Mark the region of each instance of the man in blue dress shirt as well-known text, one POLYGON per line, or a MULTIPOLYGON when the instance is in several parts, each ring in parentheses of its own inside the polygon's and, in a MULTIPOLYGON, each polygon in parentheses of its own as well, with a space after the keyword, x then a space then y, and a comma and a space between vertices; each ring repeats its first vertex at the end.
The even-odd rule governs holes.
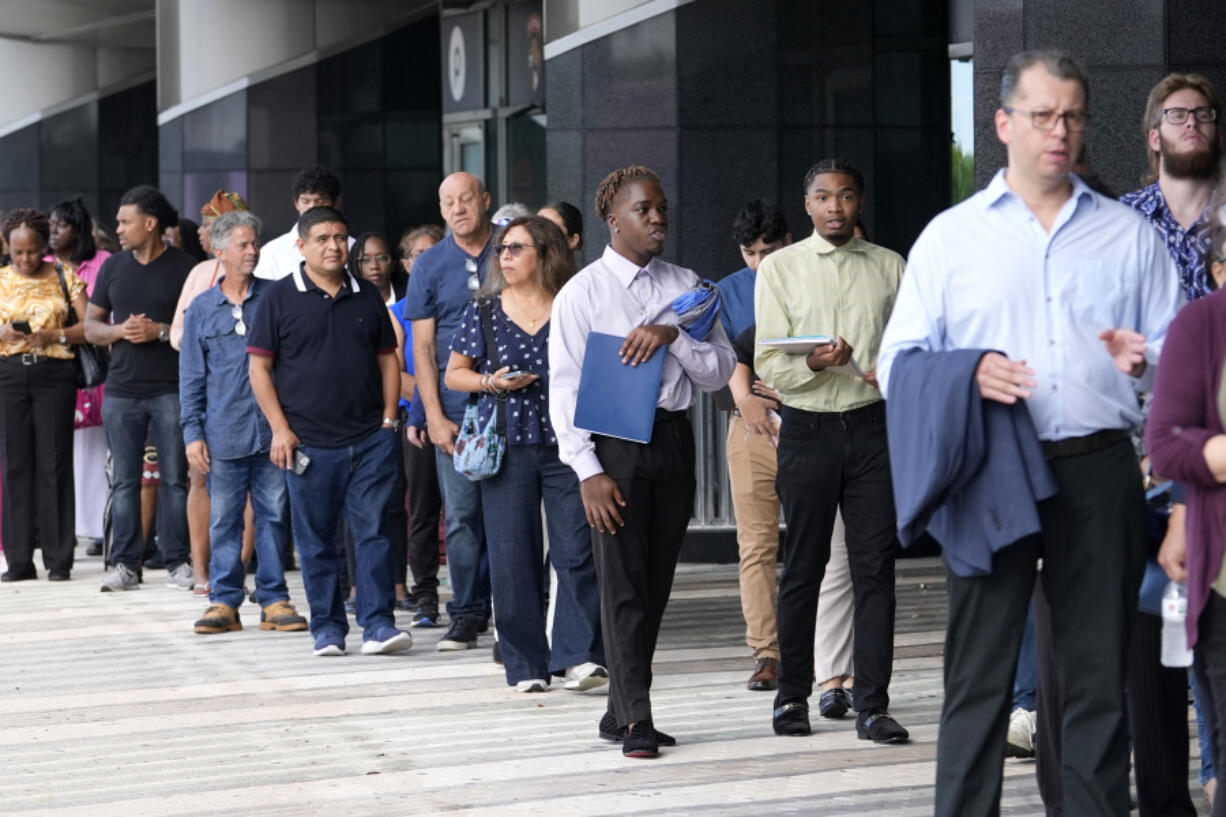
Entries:
POLYGON ((1063 738, 1063 803, 1047 804, 1051 810, 1084 817, 1129 814, 1129 750, 1123 698, 1125 663, 1145 550, 1144 499, 1128 431, 1141 421, 1136 394, 1148 388, 1168 322, 1182 301, 1171 261, 1155 231, 1133 210, 1094 193, 1071 172, 1087 122, 1088 84, 1081 66, 1061 52, 1033 51, 1013 56, 1004 70, 995 132, 1007 148, 1008 164, 983 191, 934 219, 914 245, 878 360, 879 382, 888 400, 891 362, 903 350, 986 350, 974 375, 982 397, 1009 404, 1025 400, 1060 492, 1038 504, 1042 531, 996 552, 989 576, 948 578, 950 605, 945 651, 945 698, 938 740, 935 814, 962 817, 999 814, 1003 756, 1013 676, 1038 557, 1043 557, 1042 586, 1051 609, 1052 642, 1064 685, 1063 738))

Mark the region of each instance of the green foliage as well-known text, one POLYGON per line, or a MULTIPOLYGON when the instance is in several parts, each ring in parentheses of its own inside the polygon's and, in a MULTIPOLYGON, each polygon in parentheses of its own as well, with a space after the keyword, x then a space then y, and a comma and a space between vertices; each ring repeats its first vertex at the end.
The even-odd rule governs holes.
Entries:
POLYGON ((951 179, 952 203, 958 203, 969 197, 974 191, 974 159, 973 154, 964 154, 959 144, 955 141, 952 145, 951 179))

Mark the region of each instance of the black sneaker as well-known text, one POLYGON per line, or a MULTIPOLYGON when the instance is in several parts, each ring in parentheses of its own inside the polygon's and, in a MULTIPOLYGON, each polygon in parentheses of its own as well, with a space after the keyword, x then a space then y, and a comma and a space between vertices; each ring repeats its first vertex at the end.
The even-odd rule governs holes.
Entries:
POLYGON ((411 622, 411 627, 416 628, 431 628, 439 626, 441 622, 437 601, 432 602, 424 601, 417 604, 415 613, 411 622))
POLYGON ((460 618, 452 622, 451 626, 437 644, 437 651, 459 651, 476 648, 478 641, 477 627, 479 622, 469 618, 460 618))

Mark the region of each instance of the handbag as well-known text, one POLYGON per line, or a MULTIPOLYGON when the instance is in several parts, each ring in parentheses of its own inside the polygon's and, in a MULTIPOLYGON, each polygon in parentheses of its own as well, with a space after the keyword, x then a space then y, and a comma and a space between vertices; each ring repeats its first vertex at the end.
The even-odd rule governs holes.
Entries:
MULTIPOLYGON (((496 409, 482 429, 479 425, 479 395, 473 392, 470 396, 454 448, 453 462, 456 471, 475 482, 495 475, 500 468, 506 447, 505 393, 496 394, 496 409)), ((496 371, 500 366, 492 325, 492 306, 489 300, 478 303, 478 312, 484 337, 487 359, 496 371)))
MULTIPOLYGON (((74 363, 76 370, 78 387, 83 389, 95 387, 105 382, 109 367, 110 357, 109 348, 87 343, 83 343, 75 347, 74 363)), ((67 319, 63 328, 70 328, 79 322, 69 294, 62 266, 58 261, 55 266, 61 288, 67 302, 67 319)))

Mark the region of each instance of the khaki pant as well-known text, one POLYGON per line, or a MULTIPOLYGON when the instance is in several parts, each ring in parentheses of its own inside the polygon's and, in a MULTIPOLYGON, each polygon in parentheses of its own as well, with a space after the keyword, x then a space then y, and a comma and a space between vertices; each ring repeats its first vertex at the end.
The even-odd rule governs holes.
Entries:
MULTIPOLYGON (((779 502, 775 489, 777 465, 775 448, 765 436, 754 434, 738 415, 730 416, 726 448, 739 551, 739 580, 743 614, 746 621, 746 640, 756 659, 766 657, 779 658, 779 650, 776 623, 777 565, 779 542, 779 502)), ((853 601, 843 525, 840 514, 836 519, 831 545, 831 556, 820 591, 815 646, 816 677, 820 681, 852 674, 852 621, 853 601)))

